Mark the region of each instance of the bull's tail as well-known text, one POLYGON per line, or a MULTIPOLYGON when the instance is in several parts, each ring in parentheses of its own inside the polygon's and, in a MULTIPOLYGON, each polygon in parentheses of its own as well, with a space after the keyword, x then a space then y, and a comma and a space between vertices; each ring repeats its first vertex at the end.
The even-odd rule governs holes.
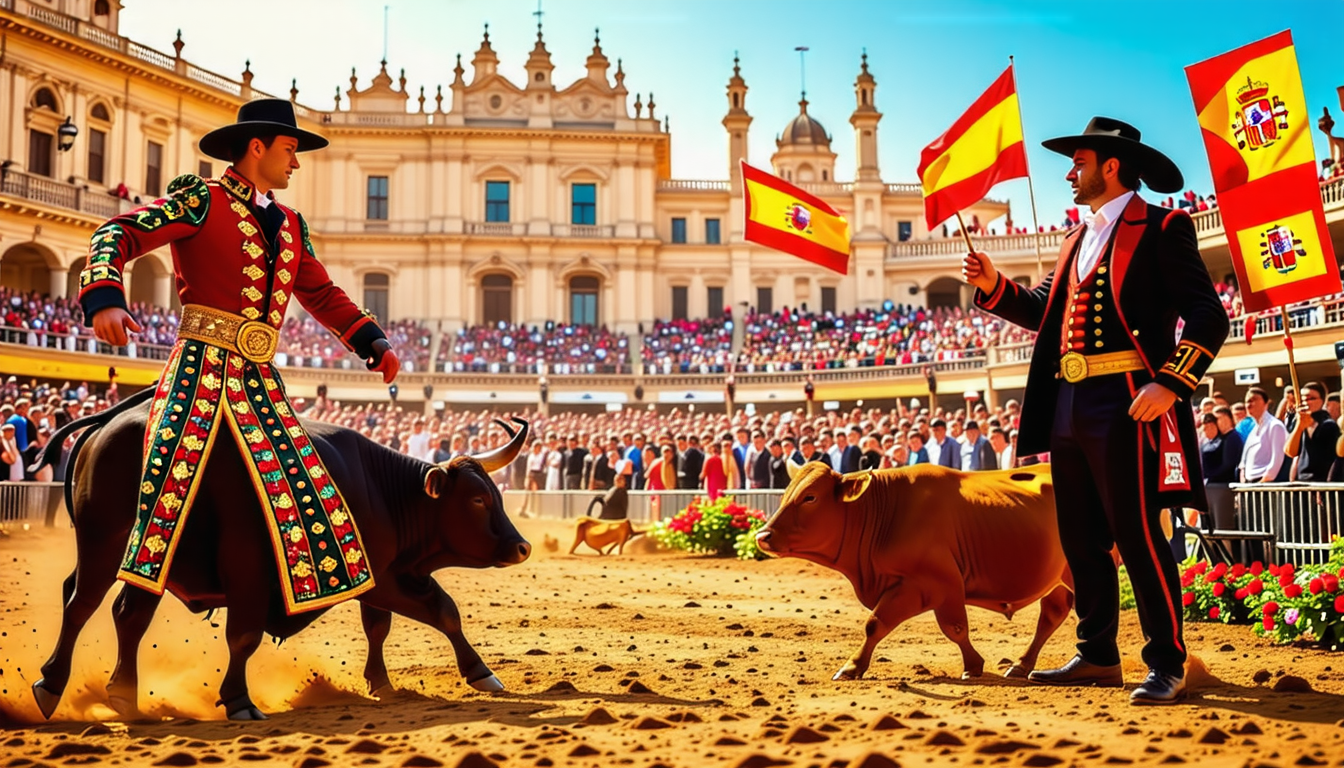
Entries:
POLYGON ((95 431, 104 426, 119 414, 140 405, 153 397, 157 388, 150 386, 122 400, 116 405, 102 412, 73 421, 58 430, 38 454, 34 463, 28 469, 35 473, 44 466, 53 466, 59 461, 64 443, 75 432, 83 430, 72 447, 68 458, 64 484, 64 497, 67 510, 73 526, 73 487, 74 469, 77 458, 85 443, 95 431))

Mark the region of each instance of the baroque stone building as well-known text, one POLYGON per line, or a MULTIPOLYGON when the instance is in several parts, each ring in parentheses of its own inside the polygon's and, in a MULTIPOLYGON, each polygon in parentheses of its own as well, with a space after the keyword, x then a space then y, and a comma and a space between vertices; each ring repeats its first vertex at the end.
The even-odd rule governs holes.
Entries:
MULTIPOLYGON (((863 56, 855 82, 851 124, 859 162, 850 181, 838 182, 831 134, 801 100, 798 115, 776 135, 772 170, 826 200, 851 218, 854 245, 849 275, 843 277, 743 241, 738 162, 747 156, 751 124, 746 81, 736 58, 726 87, 724 180, 671 179, 671 136, 651 94, 630 96, 621 62, 612 63, 596 35, 583 78, 559 85, 541 28, 525 63, 526 81, 518 84, 503 76, 487 30, 466 66, 460 56, 447 88, 412 93, 403 71, 395 80, 384 61, 371 81, 351 73, 349 87, 326 110, 302 105, 291 89, 302 124, 331 138, 330 149, 301 158, 304 166, 282 198, 305 213, 315 233, 315 247, 335 279, 382 317, 442 321, 445 331, 476 322, 544 323, 548 320, 599 323, 627 332, 656 319, 705 316, 745 304, 763 309, 791 306, 845 310, 891 300, 946 305, 965 301, 952 259, 901 261, 891 257, 896 244, 927 239, 918 184, 884 182, 878 162, 877 82, 863 56)), ((265 95, 253 89, 250 65, 234 80, 187 61, 180 36, 170 55, 118 35, 121 0, 0 0, 0 151, 5 159, 0 191, 0 276, 7 285, 65 295, 73 291, 93 226, 138 199, 151 200, 180 172, 216 174, 223 169, 195 148, 201 134, 232 119, 239 103, 265 95)), ((173 304, 170 257, 165 251, 137 261, 128 278, 131 300, 173 304)), ((1008 212, 1004 203, 985 201, 970 213, 987 222, 1008 212)))

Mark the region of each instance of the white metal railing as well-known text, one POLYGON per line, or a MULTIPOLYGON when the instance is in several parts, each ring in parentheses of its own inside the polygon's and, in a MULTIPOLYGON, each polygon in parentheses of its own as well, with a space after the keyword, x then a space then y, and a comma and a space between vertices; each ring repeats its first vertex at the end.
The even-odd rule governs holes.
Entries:
POLYGON ((676 192, 680 191, 697 192, 703 191, 726 192, 731 188, 730 182, 725 180, 696 180, 674 179, 662 179, 657 182, 657 191, 667 191, 676 192))
POLYGON ((910 196, 911 195, 918 195, 922 196, 922 188, 920 184, 916 183, 888 183, 884 185, 886 193, 896 195, 910 196))
POLYGON ((1326 561, 1333 537, 1344 535, 1344 483, 1254 483, 1231 485, 1236 506, 1237 531, 1273 535, 1272 557, 1279 562, 1293 562, 1295 566, 1326 561))
POLYGON ((466 222, 466 233, 475 235, 520 237, 526 235, 527 224, 522 222, 466 222))
POLYGON ((847 195, 852 194, 853 186, 853 182, 796 182, 798 186, 808 192, 819 195, 847 195))
POLYGON ((552 236, 559 237, 586 238, 611 238, 614 234, 614 227, 609 225, 561 224, 552 224, 552 236))
POLYGON ((30 525, 40 522, 47 527, 51 527, 64 507, 63 484, 54 482, 5 482, 0 482, 0 529, 30 525))
POLYGON ((186 70, 186 76, 190 79, 228 93, 234 96, 242 96, 242 85, 225 77, 193 65, 188 64, 186 70))

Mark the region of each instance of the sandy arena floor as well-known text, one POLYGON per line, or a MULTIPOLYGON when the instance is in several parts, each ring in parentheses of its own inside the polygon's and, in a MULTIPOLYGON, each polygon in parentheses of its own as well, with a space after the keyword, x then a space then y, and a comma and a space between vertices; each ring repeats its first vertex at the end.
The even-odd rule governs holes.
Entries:
MULTIPOLYGON (((69 689, 53 723, 39 724, 29 688, 56 639, 61 581, 73 565, 73 540, 69 530, 21 532, 0 539, 0 768, 37 765, 131 765, 440 766, 766 766, 1073 765, 1196 763, 1206 766, 1344 766, 1344 654, 1270 646, 1242 627, 1202 624, 1187 629, 1188 644, 1210 669, 1189 703, 1161 709, 1131 707, 1120 689, 1045 689, 995 678, 963 683, 959 654, 926 614, 898 630, 881 645, 868 680, 839 684, 829 679, 860 642, 866 614, 841 576, 799 561, 740 562, 669 554, 564 555, 573 535, 564 523, 523 521, 522 530, 536 546, 532 561, 512 569, 440 572, 440 579, 461 606, 468 636, 509 689, 501 695, 478 694, 460 682, 444 638, 405 619, 396 618, 387 647, 388 664, 400 693, 380 703, 363 696, 364 644, 356 608, 345 604, 282 647, 266 642, 249 667, 254 701, 273 717, 263 723, 228 723, 213 705, 226 655, 221 630, 167 599, 142 647, 141 707, 163 719, 118 724, 101 702, 115 647, 107 603, 85 631, 69 689), (560 554, 546 551, 546 533, 561 540, 560 554)), ((988 612, 971 610, 972 637, 990 664, 1018 657, 1036 624, 1034 608, 1009 621, 988 612)), ((1142 677, 1137 620, 1132 612, 1123 616, 1122 643, 1131 688, 1142 677)), ((1072 620, 1050 642, 1041 660, 1051 666, 1072 655, 1072 620)))

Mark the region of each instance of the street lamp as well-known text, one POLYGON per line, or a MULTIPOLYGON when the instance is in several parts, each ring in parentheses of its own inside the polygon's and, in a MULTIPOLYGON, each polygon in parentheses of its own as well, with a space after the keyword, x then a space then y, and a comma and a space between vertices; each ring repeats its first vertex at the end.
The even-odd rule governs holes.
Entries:
POLYGON ((64 122, 58 128, 58 149, 61 151, 67 151, 72 148, 79 131, 77 127, 73 124, 71 119, 68 115, 64 122))

